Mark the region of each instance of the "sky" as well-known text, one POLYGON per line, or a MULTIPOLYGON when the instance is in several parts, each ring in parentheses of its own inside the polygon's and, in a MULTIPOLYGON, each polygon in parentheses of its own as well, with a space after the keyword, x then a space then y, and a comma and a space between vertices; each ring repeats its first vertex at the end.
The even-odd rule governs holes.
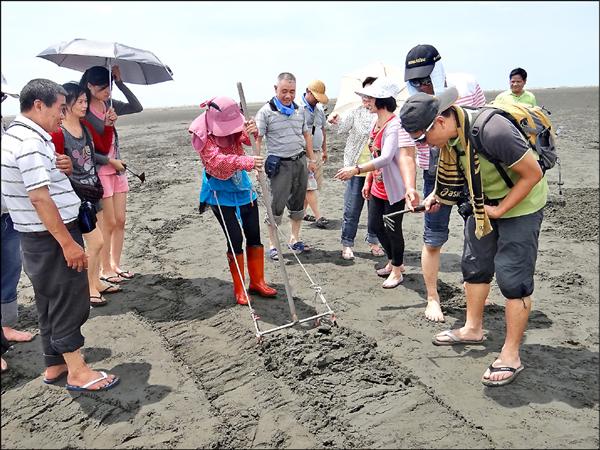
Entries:
MULTIPOLYGON (((221 94, 238 99, 236 82, 242 82, 247 102, 267 101, 273 94, 273 86, 279 72, 292 72, 297 78, 299 95, 312 79, 324 80, 329 97, 336 98, 343 75, 370 63, 380 61, 403 68, 407 52, 417 44, 432 44, 439 51, 446 72, 465 72, 473 74, 484 90, 508 89, 508 74, 514 67, 523 67, 529 72, 527 88, 575 86, 599 86, 599 2, 360 2, 53 2, 1 1, 1 69, 9 84, 20 90, 31 78, 47 78, 61 83, 80 79, 82 73, 60 67, 35 55, 53 44, 78 38, 115 42, 150 51, 172 69, 174 80, 152 85, 128 85, 146 108, 198 105, 205 100, 221 94)), ((2 115, 18 113, 18 101, 8 98, 2 105, 2 115)), ((114 98, 125 98, 117 91, 114 98)))

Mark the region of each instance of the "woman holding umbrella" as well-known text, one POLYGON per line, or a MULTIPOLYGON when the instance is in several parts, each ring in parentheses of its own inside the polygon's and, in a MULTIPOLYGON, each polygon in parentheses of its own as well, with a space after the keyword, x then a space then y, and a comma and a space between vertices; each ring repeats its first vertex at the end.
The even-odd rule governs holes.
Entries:
MULTIPOLYGON (((110 164, 100 167, 99 175, 104 191, 102 202, 104 212, 98 223, 103 235, 104 243, 101 254, 101 278, 106 281, 119 284, 123 279, 130 279, 134 275, 131 271, 121 269, 120 262, 124 241, 126 214, 126 200, 129 189, 126 175, 123 170, 119 171, 110 164)), ((112 66, 112 77, 120 91, 125 95, 127 102, 112 100, 112 108, 109 104, 111 82, 108 69, 100 66, 94 66, 85 71, 80 82, 80 86, 89 90, 91 94, 87 112, 85 118, 99 134, 103 134, 107 114, 111 114, 113 109, 117 116, 141 112, 143 108, 141 104, 132 92, 126 87, 121 78, 119 66, 112 66)), ((108 157, 120 161, 119 137, 116 129, 113 129, 113 139, 107 153, 108 157)))

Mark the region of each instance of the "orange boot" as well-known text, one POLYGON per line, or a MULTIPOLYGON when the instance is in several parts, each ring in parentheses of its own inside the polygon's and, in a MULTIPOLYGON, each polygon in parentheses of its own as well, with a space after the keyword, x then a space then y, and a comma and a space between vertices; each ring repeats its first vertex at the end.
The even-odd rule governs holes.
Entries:
POLYGON ((235 255, 235 260, 231 253, 227 253, 227 257, 231 274, 233 279, 234 289, 235 298, 237 303, 241 305, 248 305, 247 294, 245 289, 244 276, 244 254, 235 255), (235 261, 237 260, 239 266, 241 274, 241 278, 239 276, 235 261))
POLYGON ((264 279, 264 248, 261 244, 257 246, 248 246, 246 250, 247 254, 248 269, 250 280, 249 291, 258 293, 261 297, 273 297, 277 295, 277 290, 269 286, 264 279))

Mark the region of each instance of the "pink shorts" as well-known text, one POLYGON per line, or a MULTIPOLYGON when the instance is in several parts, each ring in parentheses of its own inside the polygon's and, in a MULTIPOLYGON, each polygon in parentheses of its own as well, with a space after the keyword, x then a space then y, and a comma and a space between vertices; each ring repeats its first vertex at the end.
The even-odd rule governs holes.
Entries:
POLYGON ((126 174, 120 175, 114 174, 99 174, 99 176, 104 192, 103 198, 107 198, 112 197, 116 193, 125 193, 129 191, 128 180, 126 174))

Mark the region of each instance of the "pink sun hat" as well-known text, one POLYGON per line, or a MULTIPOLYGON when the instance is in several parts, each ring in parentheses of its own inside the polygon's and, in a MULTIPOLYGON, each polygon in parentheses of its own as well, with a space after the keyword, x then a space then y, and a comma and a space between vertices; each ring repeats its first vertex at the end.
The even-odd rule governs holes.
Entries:
POLYGON ((207 109, 203 113, 196 118, 191 124, 188 130, 192 135, 192 144, 197 151, 200 151, 206 143, 209 134, 220 137, 237 133, 243 131, 245 120, 239 105, 232 98, 220 96, 203 102, 200 106, 207 109))

